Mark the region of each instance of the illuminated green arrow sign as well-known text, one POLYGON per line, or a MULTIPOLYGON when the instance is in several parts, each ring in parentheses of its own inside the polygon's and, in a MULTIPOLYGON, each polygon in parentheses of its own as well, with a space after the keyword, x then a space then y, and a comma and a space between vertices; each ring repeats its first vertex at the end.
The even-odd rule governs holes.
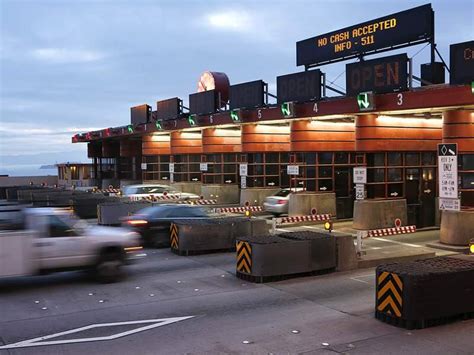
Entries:
POLYGON ((128 125, 127 128, 127 129, 129 133, 133 133, 134 132, 133 127, 132 125, 128 125))
POLYGON ((375 109, 375 107, 373 97, 373 93, 371 92, 363 92, 357 95, 357 103, 360 110, 361 111, 369 111, 375 109))
POLYGON ((156 120, 155 125, 158 130, 162 130, 162 127, 161 122, 157 121, 156 120))
POLYGON ((240 121, 239 112, 238 110, 231 110, 230 112, 230 116, 232 120, 232 121, 237 122, 239 122, 240 121))
POLYGON ((196 116, 194 115, 189 115, 188 118, 188 122, 190 126, 195 126, 196 124, 196 116))
POLYGON ((281 105, 281 111, 284 117, 286 118, 293 117, 293 102, 286 102, 282 104, 281 105))

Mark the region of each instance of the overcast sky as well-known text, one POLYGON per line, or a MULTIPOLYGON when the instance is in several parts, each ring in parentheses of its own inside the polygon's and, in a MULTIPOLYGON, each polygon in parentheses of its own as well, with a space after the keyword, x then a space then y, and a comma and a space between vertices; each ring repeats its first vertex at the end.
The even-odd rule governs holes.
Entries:
MULTIPOLYGON (((187 103, 189 94, 195 92, 199 75, 206 70, 226 72, 232 84, 259 79, 266 81, 275 94, 275 76, 302 70, 296 67, 296 41, 423 4, 427 1, 363 1, 310 0, 306 1, 183 1, 117 0, 106 1, 72 0, 0 0, 1 25, 0 70, 0 174, 21 175, 40 175, 55 172, 38 169, 40 165, 69 161, 87 161, 86 144, 71 144, 71 137, 74 133, 130 123, 130 106, 147 103, 156 108, 156 100, 179 96, 187 103)), ((449 44, 474 39, 473 0, 432 1, 435 12, 437 45, 445 60, 449 62, 449 44)), ((429 61, 429 48, 419 45, 402 50, 414 57, 415 71, 419 72, 419 64, 429 61)), ((344 62, 323 67, 330 82, 338 77, 335 84, 344 87, 344 62)))

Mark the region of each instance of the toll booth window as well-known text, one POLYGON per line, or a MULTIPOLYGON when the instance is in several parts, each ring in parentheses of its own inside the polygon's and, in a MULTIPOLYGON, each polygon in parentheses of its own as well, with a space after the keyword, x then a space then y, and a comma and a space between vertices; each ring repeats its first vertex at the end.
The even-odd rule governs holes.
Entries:
POLYGON ((383 153, 377 153, 373 154, 367 154, 367 166, 375 167, 384 166, 385 166, 385 154, 383 153))
POLYGON ((334 156, 334 163, 337 164, 348 164, 349 162, 349 155, 348 153, 340 152, 336 152, 334 156))
POLYGON ((305 175, 307 179, 315 179, 316 177, 316 170, 315 166, 306 166, 305 169, 305 175))
POLYGON ((319 178, 323 178, 332 177, 332 167, 319 167, 318 172, 318 176, 319 178))
POLYGON ((142 157, 142 162, 146 164, 146 169, 143 173, 143 181, 157 180, 161 180, 161 179, 165 180, 169 179, 169 169, 170 155, 151 155, 142 157))
POLYGON ((280 153, 280 163, 283 164, 288 164, 289 160, 289 155, 290 157, 289 153, 280 153))
POLYGON ((406 153, 405 156, 405 166, 419 166, 420 164, 420 158, 419 153, 406 153))
POLYGON ((385 193, 385 184, 376 184, 372 185, 367 185, 367 197, 370 198, 385 198, 386 194, 385 193))
POLYGON ((322 179, 318 180, 318 190, 321 191, 332 191, 333 189, 333 183, 332 179, 322 179))
POLYGON ((384 182, 385 180, 385 169, 381 168, 372 168, 367 170, 367 180, 369 183, 376 182, 384 182))
POLYGON ((387 161, 389 166, 402 166, 402 153, 399 153, 395 152, 393 153, 388 153, 387 161))
POLYGON ((316 163, 316 154, 314 153, 306 153, 304 159, 305 163, 308 165, 315 165, 316 163))
POLYGON ((333 154, 331 153, 318 153, 318 163, 321 164, 332 164, 332 158, 333 154))
POLYGON ((266 153, 265 156, 265 163, 268 164, 278 164, 279 162, 279 154, 277 153, 266 153))
POLYGON ((279 169, 278 165, 277 164, 273 164, 271 165, 266 165, 265 168, 265 174, 268 175, 278 175, 279 169))
POLYGON ((388 192, 387 190, 388 196, 394 197, 398 197, 403 195, 403 184, 399 183, 401 184, 388 184, 388 192))
POLYGON ((402 169, 400 168, 389 168, 388 171, 388 181, 391 182, 397 182, 402 181, 402 169))
POLYGON ((465 154, 460 156, 461 166, 461 170, 474 170, 474 154, 465 154))
POLYGON ((474 189, 474 173, 465 173, 461 175, 461 188, 464 189, 474 189))
POLYGON ((423 152, 422 155, 422 165, 426 165, 435 166, 436 164, 436 154, 433 152, 423 152))

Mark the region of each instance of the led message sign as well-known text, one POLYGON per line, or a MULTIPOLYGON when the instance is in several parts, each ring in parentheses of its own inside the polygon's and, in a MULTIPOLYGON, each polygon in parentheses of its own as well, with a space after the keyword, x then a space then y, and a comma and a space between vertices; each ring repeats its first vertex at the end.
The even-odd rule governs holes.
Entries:
POLYGON ((189 110, 191 114, 196 114, 200 115, 209 114, 213 113, 217 111, 217 95, 215 90, 210 90, 204 91, 198 93, 190 94, 189 97, 189 110))
POLYGON ((407 84, 408 70, 407 68, 408 58, 406 54, 401 54, 392 56, 354 63, 346 64, 346 90, 347 96, 354 96, 361 92, 371 91, 375 93, 385 93, 397 91, 407 90, 407 84))
POLYGON ((260 107, 264 105, 264 87, 265 83, 261 80, 249 82, 234 85, 230 86, 229 97, 230 105, 230 109, 243 108, 249 108, 260 107))
POLYGON ((314 70, 280 76, 277 77, 277 101, 279 104, 292 101, 299 102, 303 102, 313 100, 319 100, 321 97, 321 71, 319 70, 314 70))
POLYGON ((332 32, 297 42, 297 65, 312 66, 355 57, 372 52, 376 52, 393 49, 390 47, 397 47, 430 41, 433 36, 434 13, 430 4, 414 8, 332 32))
POLYGON ((175 97, 170 99, 158 101, 157 104, 157 120, 170 120, 175 119, 181 114, 181 110, 182 102, 179 98, 175 97))
POLYGON ((464 42, 465 43, 452 44, 450 47, 450 84, 470 84, 474 79, 474 41, 464 42))

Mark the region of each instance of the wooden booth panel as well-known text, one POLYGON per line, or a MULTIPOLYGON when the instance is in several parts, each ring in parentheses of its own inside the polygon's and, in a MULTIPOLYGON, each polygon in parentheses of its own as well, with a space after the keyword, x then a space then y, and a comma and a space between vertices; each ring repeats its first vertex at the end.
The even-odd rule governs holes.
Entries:
POLYGON ((292 122, 291 127, 291 151, 298 152, 321 151, 355 151, 355 123, 330 122, 302 120, 292 122))
POLYGON ((458 152, 474 152, 474 112, 466 110, 454 110, 450 111, 446 111, 443 115, 443 143, 458 143, 458 152))
POLYGON ((170 150, 170 154, 174 155, 179 154, 201 154, 203 150, 202 147, 202 137, 201 132, 182 132, 176 131, 171 133, 170 150))
POLYGON ((89 142, 87 145, 87 153, 88 158, 91 158, 102 157, 102 143, 100 142, 89 142))
POLYGON ((142 154, 142 144, 141 140, 134 140, 122 139, 120 142, 120 156, 123 157, 132 157, 141 156, 142 154))
POLYGON ((241 138, 241 133, 240 129, 231 129, 211 128, 207 128, 202 131, 202 145, 203 153, 207 153, 211 154, 216 153, 234 153, 242 151, 241 138))
POLYGON ((370 115, 356 116, 356 150, 361 152, 366 151, 424 151, 437 149, 437 144, 441 142, 442 136, 441 119, 410 118, 370 115))
POLYGON ((120 156, 120 143, 119 141, 111 140, 104 140, 102 144, 102 157, 105 158, 115 158, 120 156))
POLYGON ((142 136, 142 155, 170 155, 170 134, 159 134, 161 135, 154 134, 151 134, 142 136))
POLYGON ((290 151, 290 130, 289 126, 266 125, 260 124, 242 125, 242 152, 286 152, 290 151))

